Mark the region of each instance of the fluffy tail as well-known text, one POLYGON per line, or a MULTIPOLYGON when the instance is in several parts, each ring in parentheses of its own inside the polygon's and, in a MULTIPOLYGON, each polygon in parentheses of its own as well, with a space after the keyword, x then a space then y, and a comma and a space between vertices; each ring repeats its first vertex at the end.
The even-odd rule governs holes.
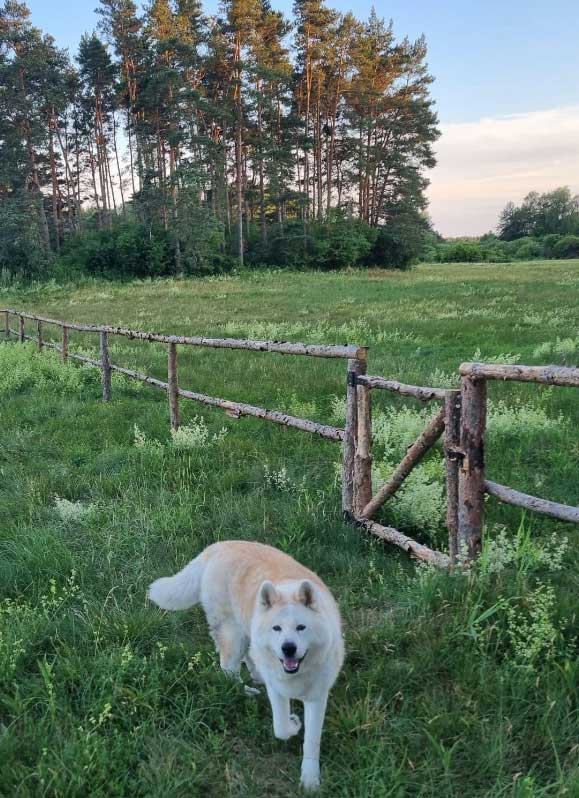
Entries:
POLYGON ((172 610, 180 610, 188 608, 200 602, 200 594, 201 580, 205 566, 205 562, 200 555, 193 560, 175 575, 158 579, 149 586, 148 593, 148 598, 163 609, 172 610))

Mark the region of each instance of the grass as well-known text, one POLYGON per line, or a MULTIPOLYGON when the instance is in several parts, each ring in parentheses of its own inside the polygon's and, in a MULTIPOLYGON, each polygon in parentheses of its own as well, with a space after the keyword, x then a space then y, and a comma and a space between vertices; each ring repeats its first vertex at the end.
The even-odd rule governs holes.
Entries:
MULTIPOLYGON (((337 445, 251 419, 236 421, 216 411, 182 402, 183 422, 192 429, 173 442, 169 433, 166 400, 162 393, 114 377, 112 403, 102 405, 97 373, 12 343, 0 345, 0 796, 7 796, 278 798, 298 793, 300 740, 275 741, 265 695, 252 701, 220 674, 200 610, 166 615, 145 603, 145 587, 155 577, 172 572, 215 539, 246 538, 271 542, 320 572, 338 597, 346 623, 347 663, 331 697, 323 744, 323 795, 342 798, 579 796, 579 667, 577 633, 579 566, 575 528, 488 501, 485 554, 472 573, 452 576, 414 565, 404 554, 371 541, 341 522, 337 445)), ((577 363, 579 342, 579 261, 518 264, 422 266, 409 273, 253 274, 184 282, 90 283, 81 287, 52 285, 0 292, 0 306, 15 306, 59 318, 173 332, 369 344, 371 372, 418 384, 452 385, 460 360, 577 363)), ((576 391, 568 389, 492 384, 488 442, 489 478, 552 499, 578 505, 579 413, 576 391)), ((345 364, 272 355, 182 349, 179 378, 183 387, 341 424, 345 364)), ((442 459, 436 450, 384 512, 383 518, 433 545, 444 546, 442 459)), ((411 400, 375 395, 376 473, 386 476, 433 409, 420 409, 411 400)), ((164 377, 166 365, 163 346, 114 341, 112 360, 164 377)), ((97 347, 96 337, 71 335, 71 351, 97 347)))

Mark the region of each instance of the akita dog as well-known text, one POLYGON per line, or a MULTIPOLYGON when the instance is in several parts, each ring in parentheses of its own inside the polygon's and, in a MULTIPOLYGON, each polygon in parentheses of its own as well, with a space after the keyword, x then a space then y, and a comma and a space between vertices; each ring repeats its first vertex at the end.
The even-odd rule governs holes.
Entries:
POLYGON ((253 542, 227 541, 211 545, 174 576, 157 579, 149 588, 148 597, 163 609, 182 610, 201 602, 220 656, 221 668, 229 675, 240 680, 241 662, 245 663, 254 681, 265 684, 272 710, 274 736, 284 740, 298 733, 301 727, 300 719, 290 711, 290 698, 303 701, 305 722, 301 784, 306 790, 315 791, 320 785, 319 753, 322 730, 329 690, 336 680, 344 659, 344 647, 339 610, 329 590, 317 575, 284 553, 272 547, 253 542))

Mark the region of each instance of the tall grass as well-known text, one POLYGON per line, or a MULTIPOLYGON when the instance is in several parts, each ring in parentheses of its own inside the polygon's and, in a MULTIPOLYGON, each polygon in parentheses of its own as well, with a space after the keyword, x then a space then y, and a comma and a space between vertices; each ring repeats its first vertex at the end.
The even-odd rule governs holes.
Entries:
MULTIPOLYGON (((469 573, 449 575, 420 566, 341 523, 337 445, 249 418, 239 421, 184 401, 182 431, 171 436, 165 396, 146 387, 118 379, 110 405, 101 403, 97 371, 62 364, 51 353, 12 343, 0 345, 0 796, 48 796, 193 796, 255 798, 295 795, 299 776, 299 740, 275 741, 265 695, 253 701, 220 674, 201 611, 165 614, 145 604, 145 588, 154 577, 174 571, 212 540, 243 537, 273 543, 317 570, 333 589, 343 610, 348 654, 345 669, 331 697, 323 745, 323 795, 338 797, 537 798, 579 794, 578 646, 579 566, 575 528, 488 501, 485 554, 469 573)), ((411 273, 265 274, 179 282, 99 283, 1 295, 0 303, 42 312, 56 318, 116 323, 168 332, 243 335, 371 345, 371 372, 422 384, 451 384, 459 362, 474 357, 544 363, 542 344, 578 337, 579 262, 548 264, 422 267, 411 273)), ((533 386, 491 385, 488 445, 489 476, 528 492, 578 505, 579 417, 576 391, 533 386)), ((185 387, 339 423, 343 412, 344 364, 267 355, 184 349, 180 351, 180 382, 185 387)), ((384 520, 436 545, 444 545, 441 451, 435 450, 384 512, 384 520)), ((385 477, 431 412, 398 397, 375 396, 376 472, 385 477)), ((167 363, 163 346, 114 341, 112 360, 163 377, 167 363)), ((548 358, 573 363, 570 345, 550 348, 548 358)), ((95 337, 72 335, 71 348, 96 349, 95 337)))

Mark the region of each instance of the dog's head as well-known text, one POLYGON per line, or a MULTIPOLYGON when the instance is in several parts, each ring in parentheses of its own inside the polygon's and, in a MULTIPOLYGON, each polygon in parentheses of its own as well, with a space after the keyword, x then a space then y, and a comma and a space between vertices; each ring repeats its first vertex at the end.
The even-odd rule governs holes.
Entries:
POLYGON ((329 643, 329 632, 320 611, 316 586, 308 579, 297 583, 276 585, 266 580, 260 587, 257 597, 257 624, 255 630, 257 639, 253 641, 262 649, 266 649, 270 659, 276 658, 285 674, 297 674, 304 660, 308 657, 313 660, 329 643))

